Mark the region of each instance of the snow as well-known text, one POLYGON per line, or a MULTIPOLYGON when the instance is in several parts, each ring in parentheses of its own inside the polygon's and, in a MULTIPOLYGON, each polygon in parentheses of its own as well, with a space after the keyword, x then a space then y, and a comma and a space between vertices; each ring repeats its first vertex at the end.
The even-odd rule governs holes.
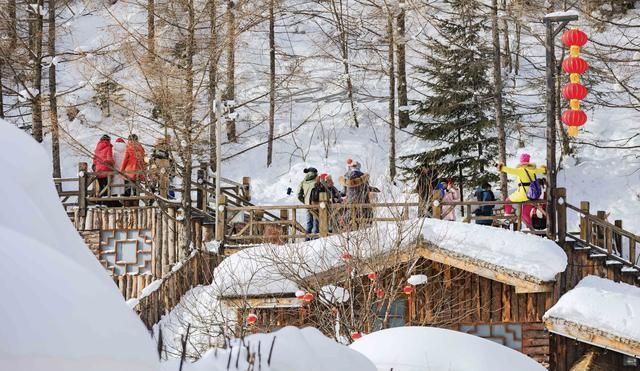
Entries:
MULTIPOLYGON (((216 371, 239 370, 288 371, 354 371, 376 371, 375 366, 362 354, 332 340, 326 337, 317 329, 310 327, 300 329, 289 326, 268 334, 255 334, 239 339, 232 340, 226 349, 212 349, 203 355, 202 359, 194 363, 187 363, 182 369, 186 371, 216 371), (253 364, 248 363, 248 359, 252 360, 253 364)), ((176 359, 162 363, 161 371, 178 371, 180 362, 176 359)))
POLYGON ((577 286, 563 295, 556 304, 545 313, 544 320, 555 318, 572 322, 576 324, 593 328, 624 338, 640 342, 640 288, 631 285, 593 276, 587 276, 580 281, 577 286))
POLYGON ((158 364, 154 344, 140 320, 124 303, 121 295, 104 269, 79 237, 60 204, 51 177, 51 166, 43 149, 27 135, 13 126, 0 119, 0 172, 7 175, 0 184, 0 194, 5 195, 0 214, 0 319, 0 370, 15 370, 83 371, 88 370, 157 370, 158 364))
POLYGON ((351 344, 350 348, 363 354, 373 362, 379 371, 449 371, 542 371, 546 369, 534 360, 510 348, 480 337, 456 331, 431 327, 398 327, 379 331, 364 336, 351 344))
POLYGON ((260 295, 278 293, 293 293, 299 290, 298 282, 308 276, 326 271, 343 265, 342 254, 347 250, 356 258, 374 257, 390 251, 399 240, 403 249, 414 246, 419 236, 443 249, 512 271, 521 273, 543 282, 554 281, 556 274, 565 271, 567 260, 566 254, 555 242, 529 234, 473 224, 426 219, 417 219, 399 223, 378 223, 372 227, 343 236, 333 236, 306 242, 282 245, 265 244, 245 249, 225 259, 214 271, 214 285, 221 296, 260 295))
POLYGON ((569 9, 571 10, 564 11, 560 11, 549 13, 544 16, 546 18, 558 17, 575 16, 579 16, 579 12, 578 11, 574 9, 569 9))
POLYGON ((414 275, 410 276, 407 280, 407 283, 414 286, 423 284, 427 283, 428 279, 429 278, 425 275, 420 274, 418 275, 414 275))

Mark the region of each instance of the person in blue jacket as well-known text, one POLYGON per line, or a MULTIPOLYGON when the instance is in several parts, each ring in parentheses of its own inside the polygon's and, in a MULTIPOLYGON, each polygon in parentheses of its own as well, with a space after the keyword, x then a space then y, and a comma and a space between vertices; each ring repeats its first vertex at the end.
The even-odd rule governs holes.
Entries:
MULTIPOLYGON (((475 194, 477 200, 482 202, 491 201, 496 201, 495 196, 491 189, 491 185, 485 181, 482 186, 476 189, 475 194)), ((493 210, 496 205, 481 205, 473 212, 477 216, 493 216, 493 210)), ((475 224, 486 225, 493 225, 493 220, 489 219, 478 219, 475 224)))

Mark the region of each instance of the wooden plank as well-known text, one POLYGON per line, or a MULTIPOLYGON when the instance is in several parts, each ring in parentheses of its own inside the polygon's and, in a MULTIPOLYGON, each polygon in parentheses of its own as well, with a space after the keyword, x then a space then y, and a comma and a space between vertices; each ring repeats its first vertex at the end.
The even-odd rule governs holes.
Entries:
POLYGON ((490 282, 487 278, 481 277, 480 280, 480 288, 481 312, 481 322, 486 323, 490 322, 491 300, 491 293, 490 282))
POLYGON ((615 351, 621 353, 634 357, 640 357, 640 342, 630 339, 624 338, 609 334, 597 329, 552 317, 547 319, 545 323, 546 328, 551 332, 585 343, 595 345, 602 348, 615 351))
POLYGON ((506 269, 496 267, 495 270, 486 266, 477 264, 469 259, 465 259, 443 249, 435 247, 428 248, 419 248, 415 251, 418 255, 430 260, 461 269, 465 271, 477 274, 482 277, 510 285, 515 286, 518 293, 551 292, 553 288, 553 282, 536 282, 523 279, 514 273, 510 274, 506 269))
POLYGON ((502 285, 500 282, 492 281, 490 282, 491 286, 491 312, 490 314, 491 322, 498 323, 502 321, 501 310, 501 299, 502 285))

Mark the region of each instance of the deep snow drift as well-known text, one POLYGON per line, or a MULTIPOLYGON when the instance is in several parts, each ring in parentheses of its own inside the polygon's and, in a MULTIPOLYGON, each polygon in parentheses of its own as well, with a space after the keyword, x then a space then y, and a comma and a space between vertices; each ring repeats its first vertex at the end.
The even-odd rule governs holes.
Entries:
POLYGON ((104 269, 83 242, 60 205, 51 176, 51 166, 44 149, 25 133, 0 119, 0 173, 8 175, 0 183, 0 194, 4 195, 0 218, 0 332, 0 370, 95 371, 150 371, 159 368, 154 344, 140 320, 125 304, 122 297, 104 269))
MULTIPOLYGON (((183 371, 215 371, 238 370, 289 371, 375 371, 376 369, 369 359, 357 352, 324 336, 319 330, 309 327, 301 329, 289 326, 274 332, 266 334, 254 334, 241 339, 232 340, 226 349, 211 349, 198 361, 194 363, 188 363, 183 367, 183 371)), ((162 371, 178 371, 180 361, 172 360, 163 363, 162 371)))
POLYGON ((451 330, 431 327, 398 327, 379 331, 366 335, 349 346, 366 356, 374 363, 379 371, 449 371, 542 371, 546 369, 534 360, 519 352, 491 341, 472 335, 451 330))

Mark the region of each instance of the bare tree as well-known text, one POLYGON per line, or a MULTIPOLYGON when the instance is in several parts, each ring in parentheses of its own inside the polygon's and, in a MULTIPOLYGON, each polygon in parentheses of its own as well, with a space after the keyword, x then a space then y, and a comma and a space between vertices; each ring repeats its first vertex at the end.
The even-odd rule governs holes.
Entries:
POLYGON ((399 6, 400 8, 396 19, 397 35, 395 40, 397 68, 397 82, 398 104, 398 119, 399 127, 403 129, 409 126, 409 117, 406 70, 406 45, 407 39, 405 34, 406 22, 405 20, 406 14, 405 10, 406 4, 404 0, 399 0, 399 6))
MULTIPOLYGON (((493 97, 494 103, 495 119, 497 130, 498 152, 498 163, 506 164, 506 143, 505 124, 503 108, 503 89, 502 72, 501 53, 499 33, 500 33, 498 19, 498 5, 497 0, 492 0, 492 6, 491 10, 492 24, 493 58, 493 74, 494 80, 493 97)), ((500 189, 502 195, 508 195, 508 183, 506 173, 500 173, 500 189)))
POLYGON ((51 127, 53 175, 54 179, 61 177, 60 155, 60 140, 58 114, 57 94, 56 61, 56 0, 48 0, 48 37, 47 41, 49 58, 51 58, 48 74, 49 88, 49 114, 51 127))

